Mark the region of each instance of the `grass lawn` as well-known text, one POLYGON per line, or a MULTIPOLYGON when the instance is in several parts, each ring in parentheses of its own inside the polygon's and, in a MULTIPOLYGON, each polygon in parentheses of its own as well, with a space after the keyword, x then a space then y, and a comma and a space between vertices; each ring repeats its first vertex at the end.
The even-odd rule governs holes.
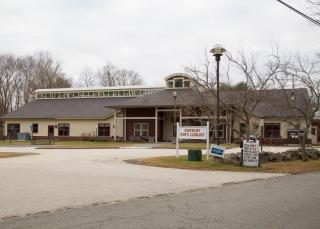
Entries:
MULTIPOLYGON (((205 149, 207 148, 206 143, 179 143, 180 149, 205 149)), ((160 144, 153 147, 153 148, 168 149, 175 149, 176 147, 176 145, 172 143, 160 143, 160 144)), ((238 145, 230 143, 225 143, 227 144, 221 144, 222 147, 228 148, 232 148, 238 146, 238 145)))
POLYGON ((37 155, 34 153, 22 153, 6 152, 0 152, 0 159, 2 158, 17 157, 26 156, 37 155))
MULTIPOLYGON (((113 148, 126 147, 139 146, 139 144, 146 144, 148 143, 128 142, 103 142, 81 141, 56 141, 55 140, 54 145, 50 145, 50 148, 113 148)), ((183 149, 189 149, 196 148, 203 149, 207 148, 205 143, 180 143, 180 148, 183 149)), ((19 146, 27 145, 31 145, 31 141, 11 141, 11 145, 9 140, 5 140, 7 141, 2 140, 4 141, 0 141, 0 146, 15 145, 19 146)), ((153 144, 149 145, 153 148, 160 149, 175 149, 177 145, 170 143, 161 143, 157 144, 153 144)), ((223 147, 230 148, 236 146, 235 144, 222 144, 223 147)), ((42 142, 43 146, 48 144, 48 142, 44 140, 45 141, 39 141, 40 144, 42 142)), ((41 147, 41 144, 37 145, 35 145, 41 147)))
POLYGON ((120 142, 111 142, 113 141, 107 142, 101 142, 83 141, 55 141, 54 145, 58 147, 77 148, 115 148, 133 146, 134 143, 120 142))
POLYGON ((262 166, 257 168, 253 167, 243 167, 235 165, 229 164, 221 164, 213 163, 212 160, 205 160, 205 155, 202 156, 204 160, 200 162, 192 161, 188 161, 186 156, 181 156, 177 160, 175 156, 160 157, 140 159, 132 160, 128 160, 127 162, 136 164, 152 166, 161 167, 171 168, 186 169, 198 170, 221 171, 226 171, 249 172, 258 172, 275 173, 298 174, 307 172, 311 172, 320 171, 320 160, 310 160, 306 162, 302 161, 276 162, 262 164, 262 166))
POLYGON ((8 140, 0 140, 0 146, 13 145, 30 145, 31 143, 31 141, 20 141, 12 140, 10 145, 10 141, 8 140))
MULTIPOLYGON (((101 142, 81 141, 55 141, 54 144, 49 146, 60 148, 58 147, 77 148, 116 148, 126 146, 131 146, 135 143, 115 142, 101 142)), ((31 141, 11 141, 11 145, 9 140, 4 140, 6 141, 0 141, 0 146, 11 146, 9 145, 16 146, 20 146, 31 145, 31 141)), ((48 142, 45 140, 41 141, 38 141, 38 144, 34 145, 40 147, 42 142, 43 145, 48 145, 48 142)))

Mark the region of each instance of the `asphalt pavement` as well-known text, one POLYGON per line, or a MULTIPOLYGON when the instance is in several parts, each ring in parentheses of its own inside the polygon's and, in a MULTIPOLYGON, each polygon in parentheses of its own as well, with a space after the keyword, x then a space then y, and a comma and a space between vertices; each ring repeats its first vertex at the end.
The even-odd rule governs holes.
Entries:
POLYGON ((265 180, 247 181, 248 182, 226 184, 220 187, 212 188, 204 188, 194 191, 189 191, 148 198, 142 198, 116 203, 96 205, 33 215, 1 220, 0 228, 12 229, 17 228, 44 228, 48 229, 55 228, 81 229, 96 228, 123 228, 127 229, 134 228, 138 229, 147 228, 217 228, 221 229, 228 228, 244 228, 249 229, 254 228, 283 229, 320 228, 320 173, 311 173, 301 175, 277 177, 265 180))
MULTIPOLYGON (((259 179, 266 179, 278 176, 283 176, 283 174, 231 172, 219 171, 196 171, 192 170, 163 168, 128 164, 124 160, 139 158, 175 155, 175 149, 56 149, 37 149, 22 147, 0 147, 0 151, 7 152, 13 152, 36 153, 36 155, 22 157, 0 158, 0 219, 4 217, 19 216, 40 212, 99 203, 107 203, 115 201, 123 201, 134 198, 151 196, 168 193, 174 193, 208 187, 218 187, 226 183, 237 182, 259 179)), ((181 154, 186 154, 187 150, 181 150, 181 154)))

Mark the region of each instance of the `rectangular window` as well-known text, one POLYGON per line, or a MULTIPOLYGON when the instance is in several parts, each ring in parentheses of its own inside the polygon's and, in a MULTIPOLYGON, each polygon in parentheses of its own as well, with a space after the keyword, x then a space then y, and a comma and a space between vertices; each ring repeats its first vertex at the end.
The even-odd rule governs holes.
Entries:
POLYGON ((134 123, 134 136, 148 137, 149 135, 149 124, 147 123, 134 123))
POLYGON ((98 126, 98 136, 110 136, 110 124, 108 123, 99 123, 98 126))
POLYGON ((280 123, 265 123, 264 126, 264 138, 280 138, 280 123))
POLYGON ((312 128, 311 129, 311 135, 316 135, 316 128, 314 127, 312 128))
POLYGON ((167 84, 168 89, 169 88, 173 88, 173 81, 168 81, 167 84))
POLYGON ((58 124, 58 136, 69 136, 70 132, 70 124, 58 124))
POLYGON ((7 124, 7 138, 10 139, 17 139, 17 134, 20 133, 20 124, 7 124))
POLYGON ((188 88, 189 86, 190 88, 190 81, 184 81, 184 87, 188 88))
POLYGON ((34 124, 36 123, 32 124, 32 132, 34 133, 38 133, 38 124, 34 124))
POLYGON ((174 81, 175 85, 175 88, 179 88, 183 87, 183 79, 175 79, 174 81))

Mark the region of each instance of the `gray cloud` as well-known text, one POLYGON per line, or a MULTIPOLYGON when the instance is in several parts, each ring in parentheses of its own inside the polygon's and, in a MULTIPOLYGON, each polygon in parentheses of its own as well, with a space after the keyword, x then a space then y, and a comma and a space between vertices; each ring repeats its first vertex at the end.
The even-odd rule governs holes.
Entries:
MULTIPOLYGON (((27 1, 11 0, 0 0, 0 53, 11 53, 21 55, 31 53, 40 50, 48 50, 63 63, 65 70, 70 77, 77 78, 79 73, 84 67, 99 68, 105 61, 109 61, 121 67, 133 69, 143 75, 147 83, 152 84, 156 82, 161 83, 164 76, 173 72, 182 71, 184 66, 195 60, 202 55, 204 47, 210 47, 216 43, 222 43, 227 49, 232 50, 242 45, 248 46, 252 49, 265 50, 269 49, 271 43, 278 43, 282 52, 293 52, 297 50, 307 53, 319 49, 320 29, 310 24, 273 0, 261 1, 244 0, 240 1, 234 0, 118 0, 101 1, 77 0, 31 0, 27 1)), ((304 1, 291 0, 287 2, 304 10, 308 9, 304 1)))

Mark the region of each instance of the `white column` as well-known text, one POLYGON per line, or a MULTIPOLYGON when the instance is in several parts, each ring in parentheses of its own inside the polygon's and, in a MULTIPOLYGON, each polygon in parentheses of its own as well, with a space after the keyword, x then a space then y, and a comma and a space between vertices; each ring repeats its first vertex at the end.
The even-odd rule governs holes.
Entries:
POLYGON ((179 136, 178 138, 179 134, 179 122, 177 122, 176 127, 176 158, 179 158, 179 136))
POLYGON ((155 143, 158 143, 158 108, 155 108, 155 143))
POLYGON ((117 109, 115 109, 114 116, 113 124, 114 130, 114 141, 116 141, 117 133, 117 116, 116 112, 117 114, 117 109))
MULTIPOLYGON (((127 141, 126 124, 126 120, 127 119, 123 119, 123 133, 124 141, 127 141)), ((123 116, 126 118, 126 109, 127 108, 123 109, 123 116)))

